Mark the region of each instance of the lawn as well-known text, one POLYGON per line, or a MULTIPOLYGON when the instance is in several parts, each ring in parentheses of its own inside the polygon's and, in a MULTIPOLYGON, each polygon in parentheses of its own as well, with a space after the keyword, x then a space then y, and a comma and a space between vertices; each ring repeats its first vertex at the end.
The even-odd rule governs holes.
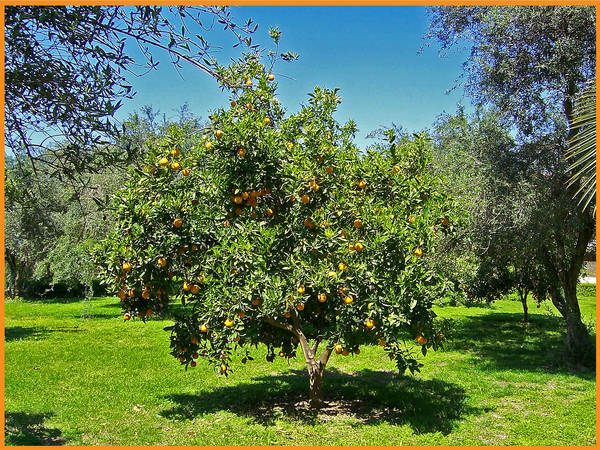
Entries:
MULTIPOLYGON (((595 373, 557 365, 562 347, 561 322, 548 307, 530 305, 531 322, 523 324, 520 302, 502 300, 489 307, 437 307, 437 314, 457 320, 454 332, 444 351, 428 353, 422 373, 412 377, 397 377, 390 362, 379 347, 363 347, 360 356, 333 356, 323 384, 330 406, 317 415, 305 407, 308 385, 303 362, 278 359, 272 364, 264 362, 265 349, 259 349, 256 360, 244 366, 235 362, 231 377, 220 377, 201 361, 195 369, 185 372, 168 353, 168 334, 162 330, 169 320, 122 322, 117 299, 99 298, 88 300, 51 300, 43 302, 10 302, 5 305, 6 317, 5 396, 7 444, 134 445, 367 445, 594 445, 596 420, 595 373)), ((595 322, 595 297, 581 298, 584 318, 595 322)))

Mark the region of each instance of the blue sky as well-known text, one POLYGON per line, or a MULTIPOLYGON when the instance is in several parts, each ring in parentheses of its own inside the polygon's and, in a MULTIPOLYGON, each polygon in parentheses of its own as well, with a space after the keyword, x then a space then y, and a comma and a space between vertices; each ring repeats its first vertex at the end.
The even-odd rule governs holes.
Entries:
MULTIPOLYGON (((278 62, 274 70, 279 84, 279 97, 290 113, 296 111, 316 85, 331 88, 340 88, 342 100, 336 117, 341 123, 353 118, 359 127, 356 142, 362 149, 372 141, 365 138, 371 130, 396 124, 411 132, 429 127, 441 112, 455 112, 457 103, 468 104, 468 99, 463 98, 461 88, 446 95, 447 90, 453 87, 466 55, 462 53, 439 59, 435 42, 419 54, 428 23, 425 7, 347 6, 343 7, 309 6, 305 7, 271 6, 232 6, 232 16, 240 21, 251 18, 260 26, 255 36, 258 43, 269 44, 268 27, 278 25, 283 34, 279 49, 293 51, 300 55, 299 60, 292 62, 278 62)), ((187 102, 194 113, 206 119, 210 110, 227 104, 228 98, 210 77, 191 67, 184 68, 182 80, 166 58, 158 56, 161 63, 158 70, 132 81, 137 94, 134 100, 126 101, 117 114, 119 120, 148 103, 169 117, 175 117, 177 108, 187 102)), ((212 41, 224 47, 214 55, 224 61, 237 53, 229 47, 230 40, 224 33, 213 33, 212 41)))

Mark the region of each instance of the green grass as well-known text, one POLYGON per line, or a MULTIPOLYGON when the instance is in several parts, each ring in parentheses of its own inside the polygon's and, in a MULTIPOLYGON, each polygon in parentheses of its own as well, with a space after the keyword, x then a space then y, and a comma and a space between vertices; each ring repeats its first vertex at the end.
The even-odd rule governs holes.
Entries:
MULTIPOLYGON (((308 385, 302 361, 266 363, 264 349, 259 349, 256 360, 244 366, 237 362, 230 378, 218 376, 201 361, 196 369, 185 372, 168 353, 168 334, 161 329, 170 322, 157 320, 122 323, 118 302, 108 297, 84 301, 15 302, 6 304, 5 395, 7 444, 140 445, 273 445, 595 445, 595 373, 557 365, 563 344, 562 322, 550 311, 530 305, 531 323, 523 324, 520 302, 504 300, 487 307, 438 307, 439 315, 456 319, 456 328, 444 351, 428 353, 422 373, 412 377, 397 377, 390 362, 378 347, 363 347, 360 356, 332 357, 323 385, 330 407, 316 415, 305 407, 308 385)), ((595 297, 581 298, 583 314, 588 321, 595 322, 595 297)))

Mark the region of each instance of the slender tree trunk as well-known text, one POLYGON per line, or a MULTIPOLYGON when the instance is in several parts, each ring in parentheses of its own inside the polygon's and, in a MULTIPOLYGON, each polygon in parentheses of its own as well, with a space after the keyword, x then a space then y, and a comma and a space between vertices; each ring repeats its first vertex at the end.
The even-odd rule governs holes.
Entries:
POLYGON ((528 322, 528 307, 527 302, 528 290, 524 289, 519 291, 520 299, 522 304, 524 317, 524 322, 528 322))
POLYGON ((590 334, 584 323, 581 321, 581 314, 577 298, 576 288, 578 279, 578 273, 570 275, 563 287, 565 294, 565 317, 567 332, 566 344, 568 353, 573 357, 576 362, 585 362, 591 359, 595 354, 590 334))
POLYGON ((309 375, 309 394, 310 404, 312 408, 319 408, 323 406, 324 402, 323 397, 322 386, 322 382, 324 370, 320 369, 317 364, 307 367, 309 375))

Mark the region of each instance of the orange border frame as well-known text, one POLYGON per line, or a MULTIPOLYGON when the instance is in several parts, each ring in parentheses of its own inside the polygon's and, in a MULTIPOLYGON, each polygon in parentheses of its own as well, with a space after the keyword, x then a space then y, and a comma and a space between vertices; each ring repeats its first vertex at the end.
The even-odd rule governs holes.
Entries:
MULTIPOLYGON (((203 0, 196 2, 188 0, 165 0, 161 1, 137 0, 124 0, 111 2, 106 0, 60 0, 0 1, 0 106, 3 110, 0 114, 0 132, 4 137, 5 129, 4 107, 5 83, 5 6, 16 6, 20 5, 37 6, 62 5, 115 5, 122 6, 147 4, 152 5, 203 5, 272 6, 351 6, 355 5, 370 6, 409 6, 446 5, 460 6, 473 5, 501 5, 524 6, 558 5, 565 6, 596 6, 596 19, 600 10, 600 0, 573 0, 551 1, 519 0, 434 0, 430 2, 419 0, 396 1, 392 0, 342 0, 337 1, 327 0, 230 0, 210 2, 203 0)), ((3 175, 0 181, 0 235, 3 244, 0 248, 0 278, 5 281, 5 218, 4 214, 5 208, 4 196, 5 190, 5 181, 4 172, 5 166, 4 139, 0 145, 3 151, 0 156, 0 165, 3 175)), ((0 347, 0 395, 2 402, 0 406, 0 420, 3 430, 5 425, 5 405, 4 401, 5 383, 5 341, 3 332, 0 347)), ((485 449, 491 447, 522 449, 553 449, 560 446, 411 446, 407 448, 431 449, 446 448, 485 449)), ((249 450, 269 448, 274 449, 285 449, 285 446, 149 446, 155 448, 176 449, 197 448, 209 449, 213 448, 230 449, 244 448, 249 450)), ((312 449, 343 448, 350 450, 374 449, 378 450, 399 448, 392 446, 294 446, 297 450, 312 449)), ((0 324, 5 330, 5 292, 3 287, 0 291, 0 324)), ((596 332, 596 374, 598 367, 600 336, 596 332)), ((596 324, 600 313, 599 293, 597 286, 596 297, 596 324)), ((598 24, 596 21, 596 59, 600 55, 598 29, 598 24)), ((567 448, 586 449, 597 449, 597 446, 572 446, 567 448)), ((598 230, 600 219, 597 213, 596 218, 596 242, 598 242, 598 230)), ((72 446, 72 448, 89 449, 96 449, 98 446, 72 446)), ((599 423, 596 405, 596 440, 598 436, 599 423)), ((140 446, 121 446, 132 449, 143 449, 148 447, 140 446)), ((596 404, 598 406, 599 390, 596 384, 596 404)), ((596 174, 600 168, 600 163, 596 157, 596 174)), ((596 103, 600 98, 600 94, 596 90, 596 103)), ((5 447, 5 434, 2 438, 2 447, 5 447)), ((22 446, 19 448, 38 448, 35 446, 22 446)), ((596 149, 600 139, 596 134, 596 149)), ((596 264, 596 279, 600 272, 596 264)), ((598 199, 598 184, 595 191, 598 199)))

